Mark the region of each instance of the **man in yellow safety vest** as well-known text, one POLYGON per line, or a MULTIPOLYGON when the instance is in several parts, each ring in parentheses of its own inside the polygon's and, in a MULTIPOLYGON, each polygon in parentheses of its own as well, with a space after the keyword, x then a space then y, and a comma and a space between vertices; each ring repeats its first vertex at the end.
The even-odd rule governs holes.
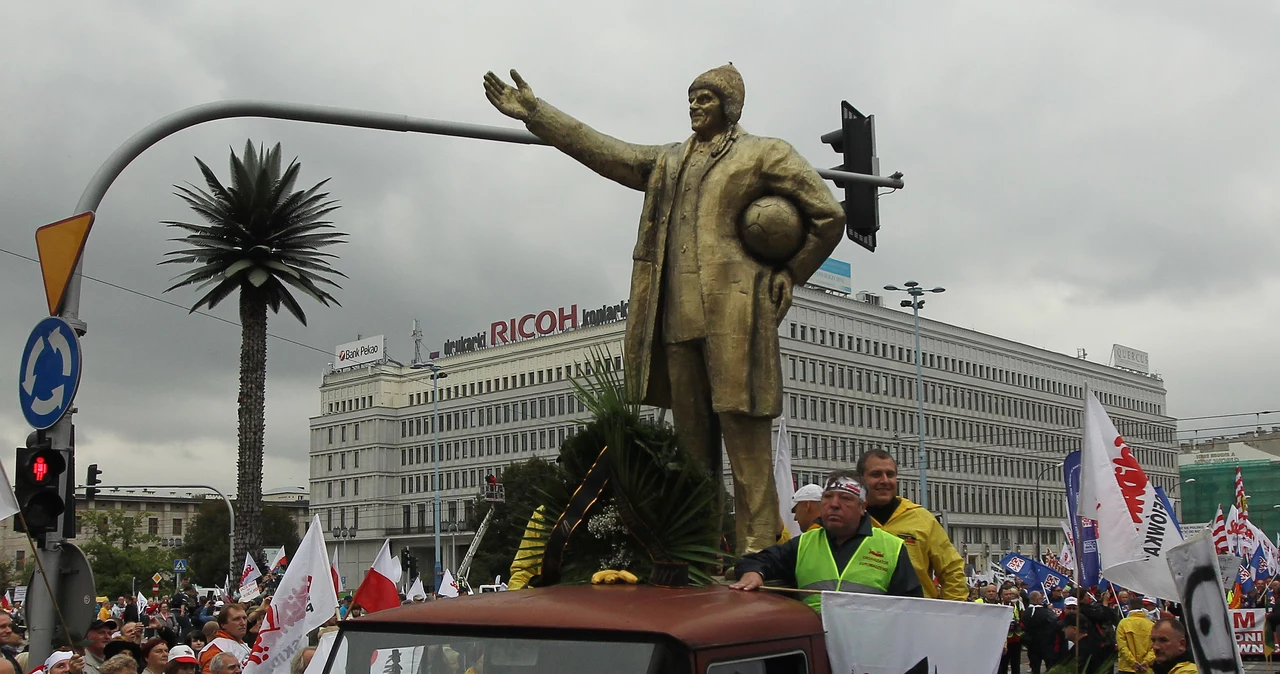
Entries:
MULTIPOLYGON (((870 593, 922 597, 923 591, 902 540, 879 529, 873 529, 864 507, 865 488, 853 471, 837 470, 829 476, 822 494, 822 528, 807 531, 797 538, 744 556, 735 569, 738 581, 730 587, 740 590, 756 590, 767 581, 780 581, 804 589, 870 593)), ((821 594, 806 595, 804 602, 817 611, 821 611, 821 594)))

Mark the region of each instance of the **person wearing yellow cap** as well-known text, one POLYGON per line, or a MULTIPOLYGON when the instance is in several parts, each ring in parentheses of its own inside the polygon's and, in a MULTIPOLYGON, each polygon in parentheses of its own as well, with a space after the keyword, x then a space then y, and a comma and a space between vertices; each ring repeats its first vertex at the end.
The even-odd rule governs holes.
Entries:
POLYGON ((630 306, 623 352, 628 395, 636 402, 670 409, 681 446, 714 475, 722 474, 722 444, 733 472, 737 553, 758 551, 773 544, 780 530, 780 513, 772 468, 772 420, 783 412, 778 326, 790 308, 793 286, 804 284, 834 250, 843 234, 844 210, 813 167, 785 141, 750 135, 740 125, 746 93, 742 76, 731 63, 700 74, 688 88, 688 110, 693 134, 683 142, 660 145, 634 145, 600 133, 538 98, 528 84, 513 70, 514 88, 490 72, 483 78, 487 98, 501 113, 525 123, 529 131, 604 177, 645 194, 633 259, 630 306), (786 222, 796 224, 792 244, 763 251, 750 247, 740 228, 743 214, 766 195, 788 201, 786 222))

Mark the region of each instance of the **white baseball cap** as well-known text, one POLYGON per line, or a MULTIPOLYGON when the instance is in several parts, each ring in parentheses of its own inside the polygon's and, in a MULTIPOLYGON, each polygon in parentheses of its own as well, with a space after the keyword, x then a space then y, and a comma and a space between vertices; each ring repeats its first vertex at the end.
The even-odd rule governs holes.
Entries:
POLYGON ((1067 597, 1064 601, 1064 606, 1074 606, 1078 605, 1078 601, 1076 597, 1067 597))
POLYGON ((794 511, 795 506, 802 502, 820 502, 822 499, 822 488, 815 484, 806 484, 798 489, 793 495, 791 501, 791 506, 794 511))
POLYGON ((175 662, 187 664, 193 664, 198 665, 199 661, 191 647, 187 645, 175 645, 173 649, 169 651, 168 660, 171 663, 175 662))

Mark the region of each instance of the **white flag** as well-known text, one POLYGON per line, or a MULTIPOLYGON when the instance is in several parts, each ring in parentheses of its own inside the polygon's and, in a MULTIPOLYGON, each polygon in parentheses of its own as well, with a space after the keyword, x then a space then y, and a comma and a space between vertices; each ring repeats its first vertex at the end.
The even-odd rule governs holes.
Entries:
POLYGON ((415 600, 417 597, 421 597, 425 600, 427 595, 420 576, 415 576, 414 580, 405 596, 411 601, 415 600))
POLYGON ((281 580, 244 667, 244 674, 267 674, 277 671, 287 671, 292 657, 307 644, 307 633, 321 626, 332 617, 338 606, 337 594, 331 578, 331 569, 319 517, 315 516, 285 573, 281 580))
POLYGON ((284 547, 282 546, 274 556, 268 565, 269 571, 273 572, 277 571, 279 566, 282 564, 287 564, 287 561, 284 547))
POLYGON ((1064 543, 1062 547, 1059 559, 1060 564, 1065 568, 1074 573, 1076 570, 1076 566, 1074 552, 1072 546, 1064 543))
POLYGON ((3 487, 0 487, 0 520, 6 519, 20 511, 20 507, 17 502, 13 487, 2 464, 0 464, 0 479, 3 483, 3 487))
POLYGON ((139 615, 142 616, 144 611, 149 604, 149 601, 143 593, 139 591, 136 597, 136 605, 139 615))
POLYGON ((1103 574, 1111 583, 1151 596, 1172 600, 1177 598, 1177 590, 1165 559, 1167 551, 1182 542, 1182 538, 1142 468, 1092 392, 1086 391, 1078 515, 1097 520, 1098 548, 1103 574))
POLYGON ((456 581, 449 570, 445 569, 443 573, 443 578, 438 593, 442 597, 449 597, 453 598, 459 596, 458 587, 456 581))
POLYGON ((791 461, 791 453, 785 417, 781 417, 779 425, 777 440, 775 448, 773 467, 779 508, 780 520, 789 533, 791 538, 795 538, 801 535, 800 527, 791 511, 791 502, 795 491, 792 474, 791 461))
POLYGON ((240 582, 240 586, 247 585, 249 581, 255 580, 262 577, 262 574, 251 554, 247 552, 240 582))

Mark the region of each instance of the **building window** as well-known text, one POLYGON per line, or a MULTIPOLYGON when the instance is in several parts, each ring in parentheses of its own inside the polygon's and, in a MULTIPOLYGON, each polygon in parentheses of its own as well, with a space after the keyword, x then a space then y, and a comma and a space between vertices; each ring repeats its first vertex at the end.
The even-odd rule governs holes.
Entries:
POLYGON ((347 438, 347 427, 345 424, 340 427, 340 438, 342 442, 346 442, 347 438))
POLYGON ((340 454, 340 469, 345 470, 346 468, 346 456, 347 456, 345 452, 340 454))
POLYGON ((152 517, 148 519, 148 535, 159 535, 159 518, 152 517))
POLYGON ((334 440, 333 426, 327 429, 328 433, 328 444, 333 444, 334 440))
POLYGON ((360 423, 355 423, 354 426, 354 440, 359 441, 360 439, 360 423))
POLYGON ((353 487, 353 495, 357 496, 360 494, 359 485, 359 479, 355 477, 352 481, 353 487))
POLYGON ((172 529, 171 534, 174 536, 183 536, 183 520, 179 518, 174 518, 171 523, 172 529))

